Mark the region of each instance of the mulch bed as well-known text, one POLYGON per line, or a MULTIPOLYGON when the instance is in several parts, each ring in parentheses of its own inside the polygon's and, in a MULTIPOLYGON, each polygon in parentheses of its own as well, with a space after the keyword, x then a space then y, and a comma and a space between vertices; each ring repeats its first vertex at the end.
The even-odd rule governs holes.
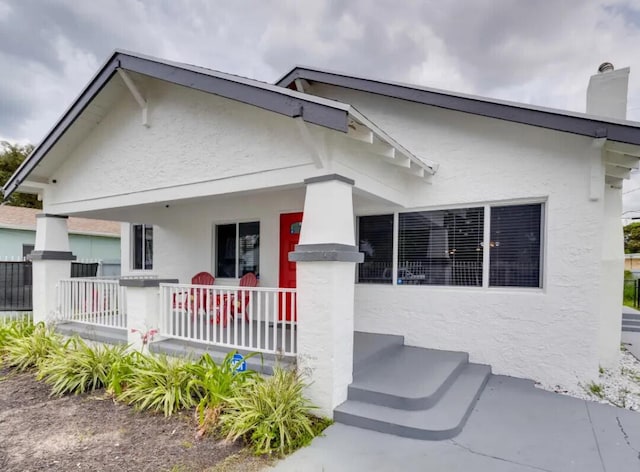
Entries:
POLYGON ((35 380, 32 373, 16 373, 0 367, 0 471, 110 471, 171 471, 182 472, 230 470, 226 464, 233 464, 232 470, 258 470, 264 465, 243 453, 240 446, 208 437, 200 440, 195 438, 196 427, 191 411, 166 418, 161 414, 136 411, 130 407, 114 401, 102 392, 77 396, 49 397, 49 386, 35 380))

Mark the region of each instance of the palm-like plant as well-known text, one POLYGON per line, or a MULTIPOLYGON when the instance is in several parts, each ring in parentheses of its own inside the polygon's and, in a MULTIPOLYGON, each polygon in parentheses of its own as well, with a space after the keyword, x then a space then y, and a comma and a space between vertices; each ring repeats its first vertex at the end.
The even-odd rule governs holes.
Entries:
POLYGON ((228 399, 228 405, 220 418, 221 427, 228 439, 235 440, 242 437, 249 441, 255 454, 270 454, 274 452, 283 455, 309 443, 316 434, 312 412, 315 408, 303 395, 304 382, 296 371, 275 368, 273 376, 266 379, 258 377, 247 383, 241 391, 228 399))
POLYGON ((44 381, 52 387, 52 395, 61 395, 67 393, 81 394, 108 386, 111 382, 113 365, 119 365, 128 347, 123 345, 111 346, 100 344, 91 347, 79 337, 74 336, 65 343, 62 349, 54 351, 40 363, 38 378, 44 381))
MULTIPOLYGON (((243 371, 238 371, 233 359, 236 352, 232 351, 227 354, 222 362, 217 364, 208 353, 204 354, 197 363, 188 367, 193 376, 191 383, 192 389, 200 399, 196 408, 196 414, 199 427, 197 435, 201 436, 215 427, 220 414, 230 398, 249 380, 258 375, 253 371, 249 370, 243 371)), ((246 359, 256 355, 251 353, 246 359)))
POLYGON ((36 367, 49 355, 58 350, 62 349, 63 345, 61 337, 50 328, 45 327, 44 323, 39 323, 32 329, 28 328, 16 335, 10 335, 4 348, 4 354, 8 364, 21 372, 29 368, 36 367))
POLYGON ((181 409, 187 409, 197 405, 199 398, 198 391, 192 383, 192 373, 190 369, 188 360, 173 358, 163 355, 139 356, 139 361, 131 367, 129 371, 121 380, 127 385, 116 398, 140 409, 149 409, 163 412, 165 416, 170 416, 181 409))

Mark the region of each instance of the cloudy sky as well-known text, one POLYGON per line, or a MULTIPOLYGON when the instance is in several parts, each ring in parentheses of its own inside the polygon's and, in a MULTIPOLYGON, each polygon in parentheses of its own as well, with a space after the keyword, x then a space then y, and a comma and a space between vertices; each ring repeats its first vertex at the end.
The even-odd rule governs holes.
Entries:
MULTIPOLYGON (((125 49, 268 81, 273 81, 295 64, 306 64, 369 76, 584 112, 587 81, 600 63, 610 61, 617 67, 631 66, 628 117, 640 122, 640 0, 314 0, 0 0, 0 139, 37 143, 115 48, 125 49)), ((640 176, 636 176, 625 188, 626 209, 640 209, 640 189, 640 176)))

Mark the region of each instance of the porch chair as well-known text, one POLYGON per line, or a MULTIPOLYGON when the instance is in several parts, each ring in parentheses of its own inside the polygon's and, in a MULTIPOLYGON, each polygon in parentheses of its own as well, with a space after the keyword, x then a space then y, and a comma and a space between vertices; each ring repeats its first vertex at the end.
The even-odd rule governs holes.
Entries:
MULTIPOLYGON (((225 328, 230 318, 235 320, 236 315, 243 315, 246 323, 250 322, 249 317, 248 308, 251 298, 251 293, 247 290, 238 290, 237 292, 217 297, 217 301, 218 312, 216 316, 216 324, 222 324, 225 328)), ((239 280, 239 287, 257 287, 258 283, 258 279, 254 273, 247 273, 239 280)))
MULTIPOLYGON (((193 287, 188 291, 174 293, 172 303, 173 309, 179 311, 189 311, 195 315, 202 309, 206 309, 207 294, 205 289, 193 287)), ((192 285, 214 285, 215 277, 208 272, 200 272, 192 277, 191 282, 192 285)))

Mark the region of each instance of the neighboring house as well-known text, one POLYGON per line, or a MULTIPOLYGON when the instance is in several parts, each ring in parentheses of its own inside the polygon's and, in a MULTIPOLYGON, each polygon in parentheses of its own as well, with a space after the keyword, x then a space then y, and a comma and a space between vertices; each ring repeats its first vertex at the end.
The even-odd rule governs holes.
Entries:
POLYGON ((624 270, 632 273, 634 278, 640 278, 640 254, 624 254, 624 270))
MULTIPOLYGON (((68 226, 70 250, 79 260, 87 260, 102 261, 108 264, 117 265, 120 259, 120 223, 118 222, 78 218, 69 218, 68 226)), ((26 256, 33 250, 36 237, 36 214, 41 213, 41 210, 5 205, 1 205, 0 210, 0 259, 18 260, 26 256)))
MULTIPOLYGON (((305 68, 294 68, 276 86, 198 67, 117 51, 4 188, 5 196, 17 190, 42 194, 45 214, 38 221, 41 240, 34 255, 34 315, 38 320, 61 307, 48 298, 67 253, 64 219, 50 215, 76 215, 130 222, 122 234, 122 273, 188 281, 200 270, 214 273, 217 285, 233 286, 246 271, 259 273, 260 287, 251 293, 280 293, 272 304, 289 323, 281 335, 296 338, 290 350, 311 374, 310 396, 326 413, 345 400, 352 377, 353 330, 402 335, 407 345, 468 352, 473 361, 492 365, 495 373, 534 379, 548 384, 574 385, 597 377, 599 366, 613 366, 619 354, 623 264, 621 214, 621 185, 640 157, 640 124, 625 121, 628 69, 602 72, 591 79, 587 114, 562 111, 305 68), (296 292, 295 311, 281 314, 296 292)), ((126 280, 128 326, 159 327, 164 338, 189 338, 188 328, 174 328, 175 290, 186 290, 169 283, 160 287, 151 279, 126 280)), ((209 313, 206 295, 193 310, 209 313)))

